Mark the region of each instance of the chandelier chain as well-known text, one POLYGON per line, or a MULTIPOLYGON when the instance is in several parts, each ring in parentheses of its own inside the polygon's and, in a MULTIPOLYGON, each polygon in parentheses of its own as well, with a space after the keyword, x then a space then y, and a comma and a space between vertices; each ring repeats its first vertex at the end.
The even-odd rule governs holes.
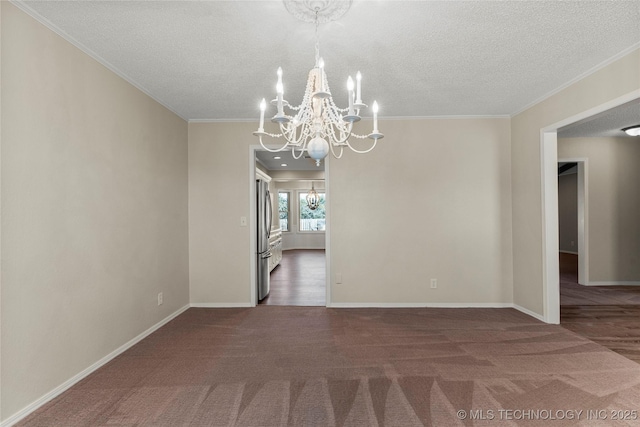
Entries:
POLYGON ((319 35, 319 23, 318 16, 319 10, 317 7, 315 10, 315 60, 316 66, 318 66, 320 57, 319 35))

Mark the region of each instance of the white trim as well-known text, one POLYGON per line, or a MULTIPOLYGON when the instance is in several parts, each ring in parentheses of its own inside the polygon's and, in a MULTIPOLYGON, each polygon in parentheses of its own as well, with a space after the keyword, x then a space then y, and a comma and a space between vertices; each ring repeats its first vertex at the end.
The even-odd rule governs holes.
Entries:
POLYGON ((575 255, 577 255, 580 253, 572 251, 561 250, 558 252, 563 253, 575 255))
POLYGON ((22 1, 18 0, 9 0, 11 4, 17 7, 37 21, 93 59, 124 80, 156 102, 174 114, 189 123, 189 120, 174 110, 169 105, 158 98, 129 76, 82 43, 74 38, 63 30, 34 10, 22 1))
POLYGON ((205 119, 201 118, 199 119, 188 119, 188 123, 205 123, 203 124, 210 123, 243 123, 258 122, 258 120, 254 118, 237 118, 233 119, 229 118, 213 119, 205 119))
POLYGON ((640 286, 640 281, 600 281, 596 282, 588 282, 583 285, 585 286, 640 286))
POLYGON ((558 324, 560 320, 559 255, 559 232, 558 219, 559 213, 558 204, 557 145, 557 132, 541 132, 540 154, 541 164, 541 206, 542 210, 541 217, 547 219, 542 222, 542 258, 543 304, 544 322, 558 324))
POLYGON ((589 282, 589 247, 588 200, 588 164, 589 158, 559 158, 557 162, 564 162, 577 163, 577 205, 578 247, 578 251, 573 254, 578 254, 578 284, 584 284, 589 282))
MULTIPOLYGON (((636 99, 640 98, 640 88, 550 125, 543 127, 540 131, 540 135, 542 195, 542 235, 544 319, 546 323, 558 323, 560 306, 559 299, 559 286, 554 282, 559 281, 559 271, 557 272, 558 280, 553 279, 558 261, 558 234, 557 225, 558 209, 557 186, 557 129, 603 112, 636 99), (557 299, 557 303, 549 304, 557 299)), ((585 217, 583 222, 585 227, 588 227, 588 198, 585 198, 585 217)), ((588 244, 581 250, 579 240, 579 252, 588 253, 588 244)), ((583 167, 583 175, 586 179, 587 174, 583 167)), ((585 234, 588 238, 588 232, 585 228, 585 234)), ((580 166, 579 168, 579 183, 580 181, 580 166)), ((579 270, 579 280, 586 279, 580 277, 579 270)))
MULTIPOLYGON (((450 120, 462 120, 485 119, 510 119, 511 117, 508 113, 503 115, 444 115, 422 116, 379 116, 378 119, 382 121, 410 120, 450 120)), ((365 121, 371 121, 373 118, 367 117, 362 119, 365 121)))
POLYGON ((577 190, 578 199, 577 203, 578 215, 578 283, 587 283, 589 280, 589 262, 590 258, 589 245, 590 238, 589 229, 589 186, 588 159, 585 158, 578 161, 577 190))
POLYGON ((512 118, 542 102, 565 89, 583 79, 629 54, 635 50, 640 48, 640 42, 638 42, 615 55, 600 63, 570 80, 562 85, 517 110, 509 115, 512 118))
MULTIPOLYGON (((477 119, 510 119, 512 116, 508 114, 502 115, 446 115, 424 116, 379 116, 379 120, 385 121, 386 120, 392 121, 399 120, 433 120, 450 119, 454 120, 477 119)), ((253 118, 250 119, 246 118, 222 118, 220 119, 189 119, 187 123, 240 123, 257 122, 257 120, 253 118)), ((362 121, 372 121, 372 118, 363 116, 362 121)))
MULTIPOLYGON (((283 249, 284 252, 294 250, 318 250, 322 251, 323 249, 326 253, 326 248, 322 247, 301 246, 297 246, 295 247, 288 247, 287 249, 283 249)), ((326 241, 326 232, 310 232, 313 233, 320 234, 324 234, 325 236, 325 243, 326 241)), ((288 232, 286 233, 290 233, 292 232, 288 232)))
POLYGON ((163 326, 188 309, 190 305, 186 305, 179 309, 151 327, 118 348, 52 390, 0 423, 0 427, 8 427, 13 425, 23 419, 46 403, 58 396, 83 379, 97 370, 101 367, 139 342, 163 326))
MULTIPOLYGON (((545 320, 544 316, 541 315, 532 311, 521 306, 516 304, 512 304, 512 307, 517 310, 536 319, 546 323, 550 323, 545 320)), ((556 323, 557 324, 560 322, 556 323)))
POLYGON ((330 214, 331 210, 330 195, 330 167, 331 161, 329 155, 324 162, 325 171, 324 175, 325 209, 325 233, 324 231, 325 239, 325 281, 326 279, 325 288, 326 291, 325 296, 325 306, 329 307, 331 303, 331 288, 332 284, 331 265, 331 227, 330 214))
POLYGON ((252 303, 244 302, 237 302, 233 303, 191 303, 189 307, 196 308, 244 308, 253 307, 252 303))
MULTIPOLYGON (((256 175, 256 179, 260 179, 265 181, 268 183, 270 183, 272 179, 271 177, 261 170, 257 168, 256 169, 255 173, 256 175)), ((256 158, 256 162, 257 161, 260 163, 259 159, 256 158)))
POLYGON ((619 106, 640 98, 640 89, 637 89, 625 94, 599 105, 574 115, 557 122, 544 127, 540 130, 543 132, 553 132, 562 127, 569 125, 619 106))
POLYGON ((256 239, 257 229, 256 200, 256 169, 255 165, 257 157, 256 150, 261 149, 261 145, 249 145, 249 216, 250 237, 249 248, 249 263, 250 279, 249 283, 250 289, 250 294, 249 306, 254 307, 258 304, 257 286, 256 279, 256 247, 257 243, 256 239))

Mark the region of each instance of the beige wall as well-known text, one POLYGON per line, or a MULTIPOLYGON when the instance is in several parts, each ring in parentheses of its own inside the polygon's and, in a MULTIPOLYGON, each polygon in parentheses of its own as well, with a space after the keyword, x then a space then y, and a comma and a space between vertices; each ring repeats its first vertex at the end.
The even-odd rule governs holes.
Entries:
POLYGON ((511 220, 509 119, 425 119, 380 121, 380 129, 386 134, 374 151, 366 155, 346 154, 341 160, 331 161, 329 177, 331 228, 331 267, 333 272, 331 296, 334 303, 352 304, 363 303, 387 304, 408 303, 494 304, 511 302, 511 220), (430 289, 430 278, 438 279, 438 289, 430 289), (342 274, 342 284, 335 284, 335 274, 342 274))
POLYGON ((559 227, 559 245, 560 251, 577 253, 578 249, 578 196, 577 173, 562 175, 558 177, 558 193, 559 227))
MULTIPOLYGON (((386 135, 374 151, 365 155, 346 153, 342 159, 330 161, 331 262, 335 271, 343 274, 343 284, 333 286, 333 303, 417 304, 424 303, 511 303, 511 215, 509 119, 430 120, 380 121, 386 135), (439 279, 439 289, 430 291, 428 282, 431 277, 439 279)), ((246 304, 250 303, 249 228, 239 226, 239 216, 249 215, 249 146, 258 143, 252 135, 256 123, 191 123, 189 127, 190 257, 191 301, 197 303, 246 304), (229 209, 217 209, 224 202, 229 209)))
POLYGON ((252 133, 255 129, 256 123, 189 123, 189 243, 190 299, 193 304, 250 305, 250 263, 254 259, 250 254, 250 226, 240 227, 240 216, 249 217, 249 175, 250 171, 249 146, 257 143, 252 133))
POLYGON ((592 74, 514 117, 511 122, 513 218, 514 296, 515 303, 533 312, 543 315, 544 305, 542 210, 542 190, 540 133, 541 129, 640 89, 640 50, 635 50, 624 57, 592 74))
POLYGON ((7 2, 2 2, 2 148, 2 361, 2 417, 6 419, 60 385, 176 311, 188 304, 187 179, 187 126, 185 122, 7 2), (157 306, 157 293, 164 293, 164 305, 157 306))
POLYGON ((588 169, 589 228, 589 282, 640 282, 640 191, 637 187, 640 183, 640 142, 638 138, 570 138, 558 140, 558 156, 567 158, 588 158, 588 169))
MULTIPOLYGON (((239 217, 249 215, 249 147, 255 144, 255 123, 186 123, 9 4, 1 2, 1 146, 2 236, 1 365, 2 419, 7 418, 188 303, 250 304, 250 227, 241 227, 239 217), (157 292, 164 292, 164 306, 157 307, 157 292)), ((345 304, 485 304, 516 303, 536 313, 543 313, 541 211, 540 128, 640 88, 640 53, 636 51, 511 119, 381 120, 380 127, 387 137, 368 155, 345 154, 344 159, 330 161, 331 268, 344 278, 339 285, 332 276, 332 303, 345 304), (438 278, 438 290, 429 289, 429 278, 438 278)))

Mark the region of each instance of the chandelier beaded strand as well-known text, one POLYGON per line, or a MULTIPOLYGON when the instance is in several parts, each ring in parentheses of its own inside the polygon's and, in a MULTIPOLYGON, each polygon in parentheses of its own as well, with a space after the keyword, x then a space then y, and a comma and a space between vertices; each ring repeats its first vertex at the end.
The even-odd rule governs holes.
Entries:
POLYGON ((357 71, 355 90, 353 80, 350 75, 347 81, 348 95, 348 108, 338 108, 333 100, 324 67, 324 62, 319 53, 318 27, 321 15, 324 20, 333 20, 338 13, 341 17, 348 9, 350 2, 335 0, 301 1, 283 0, 287 9, 301 19, 308 21, 311 13, 316 26, 315 67, 310 70, 302 103, 298 106, 292 106, 284 98, 284 91, 282 79, 283 74, 282 67, 277 69, 276 98, 270 102, 277 107, 277 114, 270 120, 279 126, 280 134, 266 133, 264 127, 264 117, 267 105, 266 100, 262 99, 260 106, 260 116, 259 129, 252 134, 258 137, 262 147, 269 152, 277 152, 291 149, 293 157, 297 159, 306 153, 319 164, 330 152, 336 158, 341 159, 345 146, 359 154, 368 153, 374 149, 378 140, 385 136, 378 130, 377 122, 378 104, 374 101, 372 106, 373 118, 373 131, 367 135, 360 135, 353 133, 353 124, 361 120, 360 111, 367 107, 361 100, 361 73, 357 71), (349 137, 360 139, 368 138, 374 140, 370 148, 363 150, 358 150, 349 143, 349 137), (273 138, 284 138, 286 144, 276 149, 267 148, 262 140, 267 136, 273 138), (285 114, 285 106, 292 111, 291 115, 285 114))

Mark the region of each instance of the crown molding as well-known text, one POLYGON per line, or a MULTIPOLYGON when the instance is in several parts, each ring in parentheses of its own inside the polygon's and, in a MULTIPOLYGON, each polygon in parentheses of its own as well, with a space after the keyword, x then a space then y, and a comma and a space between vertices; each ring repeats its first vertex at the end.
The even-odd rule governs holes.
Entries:
POLYGON ((593 74, 634 51, 640 49, 640 42, 638 42, 633 45, 625 49, 617 54, 598 64, 590 69, 567 82, 530 103, 510 114, 509 117, 512 118, 533 107, 558 93, 581 80, 593 74))
MULTIPOLYGON (((442 115, 440 116, 388 116, 379 117, 379 120, 384 121, 409 120, 435 120, 450 119, 454 120, 485 119, 508 119, 512 117, 508 115, 442 115)), ((257 119, 189 119, 187 123, 240 123, 257 122, 257 119)), ((361 121, 371 121, 372 119, 368 117, 364 117, 361 121)))
POLYGON ((129 76, 82 43, 67 33, 50 21, 41 15, 21 0, 9 0, 9 2, 34 19, 38 22, 93 59, 137 89, 156 102, 182 119, 188 122, 188 119, 184 117, 173 109, 160 99, 155 96, 129 76))

